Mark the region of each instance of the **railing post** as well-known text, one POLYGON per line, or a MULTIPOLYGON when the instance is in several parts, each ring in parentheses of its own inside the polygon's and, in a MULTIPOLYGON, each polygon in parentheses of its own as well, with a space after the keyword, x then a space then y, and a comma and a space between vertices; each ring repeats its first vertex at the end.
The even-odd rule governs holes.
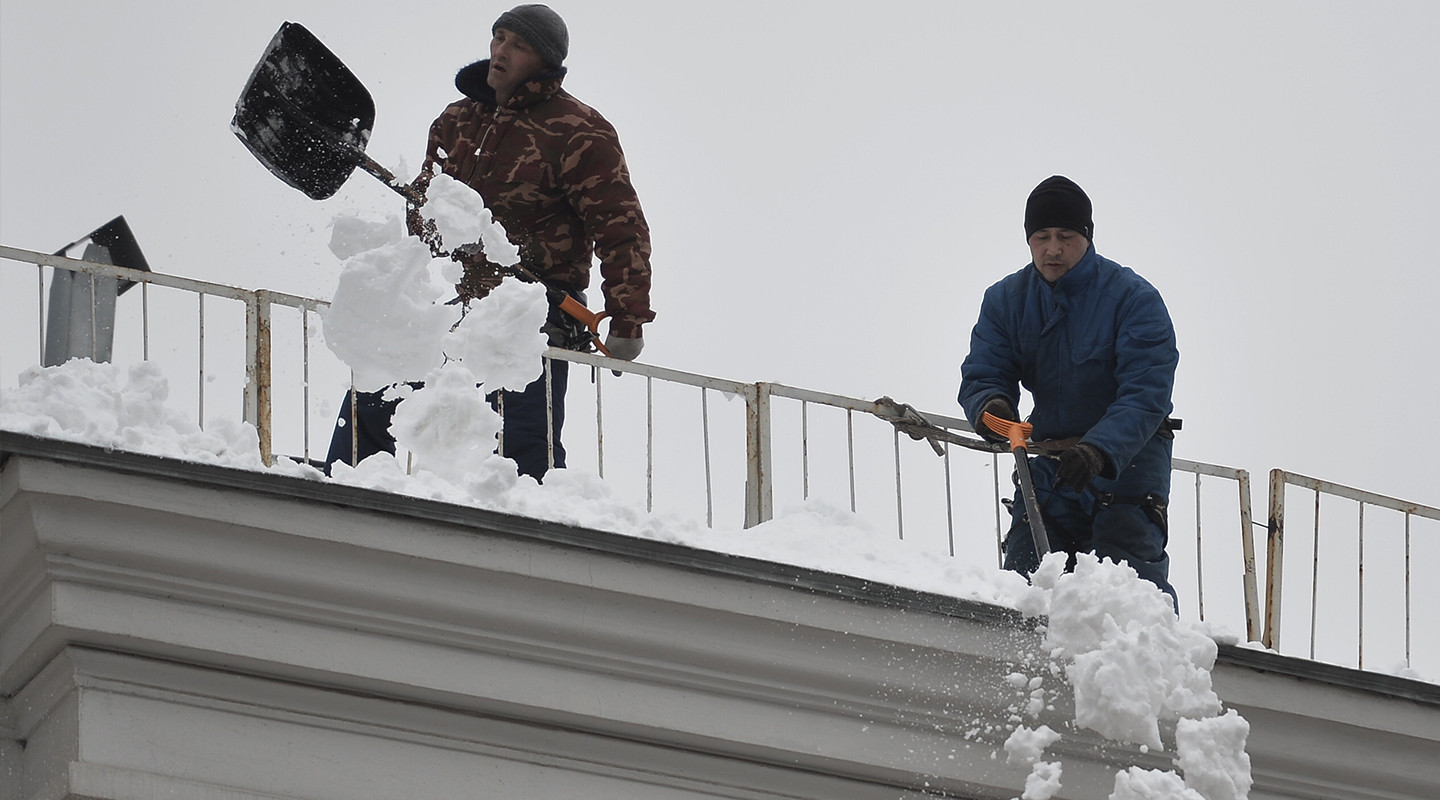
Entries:
POLYGON ((1265 611, 1266 619, 1262 644, 1270 650, 1279 651, 1283 565, 1284 512, 1286 480, 1286 473, 1279 468, 1271 470, 1269 485, 1269 506, 1267 552, 1267 574, 1265 611))
POLYGON ((272 388, 271 315, 270 302, 264 297, 266 290, 258 290, 246 300, 246 364, 245 419, 256 427, 262 462, 268 466, 272 465, 273 459, 271 420, 272 388))
POLYGON ((747 417, 747 465, 745 527, 749 528, 770 520, 773 515, 773 488, 771 484, 771 389, 769 384, 762 382, 746 393, 747 417))
POLYGON ((1238 485, 1243 565, 1243 587, 1246 615, 1247 641, 1257 641, 1261 635, 1262 619, 1257 590, 1257 575, 1253 537, 1252 497, 1251 492, 1250 476, 1247 471, 1239 470, 1236 475, 1238 485))

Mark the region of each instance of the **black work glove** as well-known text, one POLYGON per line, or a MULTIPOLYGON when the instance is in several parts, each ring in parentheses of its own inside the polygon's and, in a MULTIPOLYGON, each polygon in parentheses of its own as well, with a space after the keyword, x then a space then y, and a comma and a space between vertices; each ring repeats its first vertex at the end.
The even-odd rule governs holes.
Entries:
POLYGON ((1086 442, 1080 442, 1061 454, 1056 478, 1058 484, 1079 491, 1084 490, 1090 483, 1105 467, 1106 459, 1103 453, 1096 447, 1086 442))
POLYGON ((983 417, 987 412, 999 418, 1012 421, 1018 421, 1017 412, 1008 400, 1002 396, 996 396, 989 400, 982 406, 980 414, 974 425, 975 432, 987 441, 994 443, 1005 443, 1009 441, 1007 435, 993 431, 984 424, 983 417))

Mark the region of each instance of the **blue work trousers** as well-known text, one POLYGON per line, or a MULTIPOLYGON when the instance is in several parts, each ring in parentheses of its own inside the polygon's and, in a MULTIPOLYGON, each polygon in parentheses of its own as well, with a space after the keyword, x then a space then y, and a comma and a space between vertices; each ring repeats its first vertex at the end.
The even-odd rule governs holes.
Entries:
MULTIPOLYGON (((1177 603, 1175 590, 1169 582, 1168 533, 1167 508, 1170 488, 1172 439, 1162 433, 1151 438, 1136 457, 1114 480, 1096 478, 1083 492, 1056 486, 1057 458, 1031 457, 1029 463, 1039 506, 1047 531, 1051 550, 1070 554, 1068 567, 1073 568, 1076 553, 1085 552, 1131 566, 1141 578, 1151 581, 1177 603)), ((1005 543, 1004 568, 1028 575, 1038 567, 1036 548, 1017 479, 1010 527, 1005 543)))

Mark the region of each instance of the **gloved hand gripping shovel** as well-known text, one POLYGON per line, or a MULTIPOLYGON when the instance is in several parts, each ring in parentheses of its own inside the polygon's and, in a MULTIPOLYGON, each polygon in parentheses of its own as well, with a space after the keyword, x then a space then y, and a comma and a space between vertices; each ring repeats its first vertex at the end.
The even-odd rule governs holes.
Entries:
MULTIPOLYGON (((301 24, 285 21, 270 42, 237 101, 231 129, 259 161, 278 178, 315 200, 330 198, 359 166, 416 206, 424 205, 426 197, 365 154, 375 117, 375 105, 368 90, 339 58, 301 24)), ((559 307, 586 325, 596 337, 597 348, 608 357, 609 352, 598 340, 598 326, 607 314, 593 314, 574 298, 546 284, 522 266, 505 267, 523 280, 542 284, 550 291, 565 295, 559 307)))
POLYGON ((999 418, 987 411, 983 416, 983 422, 990 430, 1006 435, 1016 459, 1016 470, 1038 559, 1043 559, 1050 551, 1048 537, 1040 511, 1029 467, 1026 440, 1034 430, 1032 424, 999 418))

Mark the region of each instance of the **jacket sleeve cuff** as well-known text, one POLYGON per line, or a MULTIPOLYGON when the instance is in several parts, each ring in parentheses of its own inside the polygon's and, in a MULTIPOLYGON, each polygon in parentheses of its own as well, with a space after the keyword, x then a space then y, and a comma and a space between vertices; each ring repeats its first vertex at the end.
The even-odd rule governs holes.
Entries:
POLYGON ((621 318, 617 317, 612 319, 609 328, 609 335, 621 338, 642 338, 641 324, 631 319, 621 318))

